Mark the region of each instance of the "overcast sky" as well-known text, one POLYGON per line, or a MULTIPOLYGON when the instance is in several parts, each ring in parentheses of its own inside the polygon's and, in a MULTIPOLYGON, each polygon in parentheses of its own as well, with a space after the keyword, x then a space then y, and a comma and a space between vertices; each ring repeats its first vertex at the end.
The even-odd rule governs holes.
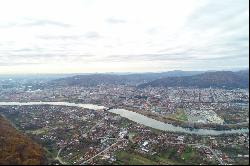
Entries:
POLYGON ((99 72, 153 72, 175 70, 223 70, 239 68, 248 68, 249 52, 249 0, 0 0, 0 74, 13 73, 76 73, 99 72))

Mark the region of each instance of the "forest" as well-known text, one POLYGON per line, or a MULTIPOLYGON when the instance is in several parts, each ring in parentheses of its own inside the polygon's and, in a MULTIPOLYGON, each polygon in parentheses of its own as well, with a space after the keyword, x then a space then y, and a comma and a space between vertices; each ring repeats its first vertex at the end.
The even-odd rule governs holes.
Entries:
POLYGON ((44 152, 41 146, 34 142, 29 138, 25 135, 21 133, 12 126, 10 122, 6 120, 3 116, 0 115, 0 165, 42 165, 47 164, 47 160, 45 156, 44 152))

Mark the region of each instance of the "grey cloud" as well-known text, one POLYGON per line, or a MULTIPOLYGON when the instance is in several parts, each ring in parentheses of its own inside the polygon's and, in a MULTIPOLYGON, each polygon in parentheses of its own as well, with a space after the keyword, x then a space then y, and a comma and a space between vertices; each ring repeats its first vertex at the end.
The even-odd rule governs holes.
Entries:
POLYGON ((46 40, 79 40, 84 38, 91 39, 98 39, 102 37, 98 32, 93 31, 89 31, 89 32, 84 33, 86 34, 72 35, 48 35, 38 36, 38 38, 46 40))
POLYGON ((61 22, 49 20, 34 20, 31 22, 26 24, 26 26, 42 26, 49 25, 63 27, 72 27, 70 26, 72 25, 61 22))
POLYGON ((10 50, 8 51, 17 52, 26 52, 35 51, 39 51, 37 49, 23 48, 19 49, 10 50))
POLYGON ((183 46, 178 46, 174 47, 171 47, 163 49, 158 50, 157 52, 161 54, 162 54, 170 52, 175 54, 175 53, 179 54, 183 54, 189 52, 194 51, 194 48, 190 48, 190 46, 185 46, 187 47, 183 46))
POLYGON ((219 1, 215 0, 208 0, 206 4, 195 11, 190 17, 188 21, 189 22, 189 26, 194 26, 194 28, 198 26, 198 27, 203 28, 213 28, 218 25, 225 24, 229 25, 231 21, 234 22, 240 15, 242 20, 241 12, 242 13, 243 13, 248 10, 248 4, 247 6, 248 1, 244 0, 238 0, 242 2, 240 4, 238 1, 232 0, 226 0, 228 1, 222 0, 219 1))
POLYGON ((56 26, 65 28, 72 27, 70 26, 72 25, 68 24, 62 22, 50 20, 34 19, 24 19, 24 20, 17 22, 10 22, 5 24, 1 24, 0 22, 0 27, 4 28, 19 27, 25 27, 46 26, 56 26))
MULTIPOLYGON (((31 53, 26 52, 25 54, 19 53, 14 53, 12 52, 8 54, 7 52, 4 56, 8 56, 9 60, 13 59, 18 60, 26 58, 35 59, 40 59, 42 58, 52 60, 50 59, 57 58, 63 58, 61 59, 67 58, 71 58, 75 57, 79 58, 83 57, 87 58, 95 56, 96 55, 90 54, 70 54, 62 53, 66 51, 65 50, 61 50, 57 52, 57 51, 52 52, 52 51, 49 53, 35 53, 31 52, 31 53)), ((1 59, 1 54, 0 56, 0 61, 1 59)))
POLYGON ((182 46, 187 55, 196 55, 201 57, 197 58, 191 60, 208 61, 224 60, 230 63, 235 59, 249 59, 249 15, 245 14, 247 10, 249 13, 248 2, 249 1, 243 0, 236 1, 232 0, 223 0, 217 1, 209 0, 205 5, 197 9, 189 18, 184 28, 186 32, 191 34, 202 42, 205 41, 204 44, 197 46, 191 43, 185 46, 182 46), (215 34, 211 37, 207 37, 206 34, 211 34, 215 34), (191 51, 187 49, 192 48, 191 51))
MULTIPOLYGON (((248 35, 249 33, 249 15, 246 14, 246 12, 249 12, 248 4, 248 0, 236 0, 238 1, 232 0, 219 0, 221 1, 213 0, 207 0, 205 5, 199 8, 192 14, 190 16, 184 28, 186 28, 186 31, 193 31, 200 32, 205 34, 207 32, 216 31, 218 36, 214 36, 215 39, 222 37, 223 39, 225 38, 227 34, 229 34, 233 33, 237 35, 248 35)), ((226 39, 232 39, 233 36, 228 36, 230 37, 226 39)))
POLYGON ((126 23, 127 21, 123 19, 114 18, 110 18, 106 20, 108 23, 113 24, 117 24, 126 23))
POLYGON ((105 60, 110 61, 141 61, 139 60, 146 61, 156 61, 154 60, 160 61, 158 60, 167 61, 184 60, 189 60, 193 58, 195 58, 191 55, 187 55, 184 53, 178 52, 180 53, 164 53, 140 54, 122 55, 111 55, 107 57, 105 57, 105 60))
POLYGON ((48 40, 77 40, 82 38, 82 36, 80 35, 56 35, 52 36, 40 36, 37 38, 48 40))
MULTIPOLYGON (((47 60, 51 61, 59 59, 63 60, 67 59, 68 60, 72 59, 77 60, 86 59, 94 57, 95 55, 88 53, 83 54, 81 53, 77 54, 71 53, 66 53, 66 51, 64 50, 55 50, 47 52, 32 51, 34 50, 24 52, 20 51, 21 52, 14 52, 19 50, 17 50, 8 52, 3 53, 3 51, 0 55, 0 63, 1 61, 12 62, 20 62, 27 61, 27 62, 31 60, 31 61, 35 61, 39 62, 40 60, 49 61, 47 60)), ((68 52, 72 52, 71 50, 68 52)))
POLYGON ((105 60, 110 61, 160 61, 206 61, 225 60, 241 59, 243 58, 248 59, 249 57, 249 53, 248 46, 241 46, 241 45, 234 48, 234 47, 230 49, 225 45, 217 46, 219 45, 214 44, 206 47, 196 48, 181 47, 177 47, 165 49, 158 51, 158 53, 144 54, 119 55, 111 55, 105 58, 105 60), (223 49, 218 49, 218 48, 222 48, 223 49))
POLYGON ((31 63, 25 62, 25 63, 11 62, 0 62, 0 66, 14 66, 27 65, 35 65, 42 64, 40 62, 38 63, 31 63))
MULTIPOLYGON (((10 44, 6 44, 6 50, 0 49, 0 66, 7 65, 17 65, 55 62, 59 62, 63 61, 68 63, 75 62, 85 62, 83 63, 104 61, 107 62, 128 62, 153 61, 167 61, 178 62, 187 61, 193 64, 190 68, 197 66, 206 67, 214 65, 218 66, 220 61, 223 65, 234 66, 241 65, 241 61, 245 65, 249 57, 249 19, 245 12, 249 10, 247 5, 243 3, 248 1, 234 0, 207 0, 205 5, 201 7, 192 14, 176 37, 167 40, 165 49, 161 48, 150 53, 134 54, 133 53, 125 55, 121 52, 114 55, 110 55, 106 57, 80 51, 73 50, 75 43, 79 42, 81 45, 95 43, 90 41, 104 37, 97 32, 91 31, 77 35, 64 35, 38 36, 38 38, 46 40, 69 40, 69 42, 58 43, 55 49, 43 47, 45 48, 19 48, 11 49, 10 44), (177 43, 179 39, 178 37, 184 34, 191 34, 190 36, 194 42, 185 43, 185 41, 177 43), (209 36, 205 34, 213 34, 213 36, 209 36), (171 45, 173 41, 174 46, 171 45)), ((5 24, 5 26, 10 27, 21 26, 25 27, 36 26, 48 26, 70 27, 71 25, 55 21, 47 20, 39 20, 31 19, 20 22, 5 24)), ((122 24, 127 23, 127 21, 119 18, 110 18, 105 21, 112 26, 111 24, 122 24)), ((154 34, 162 30, 157 25, 153 25, 145 32, 149 34, 154 34)), ((117 47, 120 43, 116 42, 111 44, 104 43, 104 47, 108 48, 117 47)), ((150 42, 155 43, 151 39, 148 45, 150 47, 157 46, 150 43, 150 42)), ((0 22, 0 27, 3 26, 0 22)))
POLYGON ((91 31, 84 34, 85 39, 86 38, 89 39, 96 39, 101 38, 101 35, 97 32, 91 31))
POLYGON ((238 59, 243 59, 241 58, 246 59, 248 58, 248 55, 244 54, 234 54, 236 55, 222 56, 209 58, 205 58, 197 59, 198 60, 226 60, 231 59, 229 60, 238 59))
POLYGON ((159 31, 160 27, 154 27, 150 28, 145 32, 150 35, 154 35, 155 34, 159 31))
POLYGON ((10 55, 6 54, 5 56, 1 56, 0 54, 0 66, 13 66, 26 65, 30 65, 47 64, 49 60, 49 63, 63 63, 68 62, 66 63, 82 62, 86 63, 90 61, 91 61, 94 56, 95 55, 89 54, 73 54, 53 53, 46 53, 42 54, 39 53, 35 54, 22 54, 10 55))

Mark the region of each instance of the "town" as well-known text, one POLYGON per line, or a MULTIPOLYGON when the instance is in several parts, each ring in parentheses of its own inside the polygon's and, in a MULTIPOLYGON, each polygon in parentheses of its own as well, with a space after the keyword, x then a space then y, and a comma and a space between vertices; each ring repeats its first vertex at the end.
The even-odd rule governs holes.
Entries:
POLYGON ((150 88, 139 89, 135 86, 123 85, 100 85, 96 87, 82 87, 78 86, 58 87, 31 90, 32 86, 27 85, 18 87, 3 89, 0 90, 0 101, 15 101, 19 102, 42 101, 46 101, 50 102, 55 101, 68 101, 66 102, 93 104, 101 105, 110 108, 124 108, 138 112, 164 122, 170 122, 180 124, 187 126, 194 122, 198 124, 212 124, 216 125, 229 124, 245 125, 249 120, 249 114, 248 110, 249 104, 249 93, 247 89, 236 89, 230 90, 214 88, 188 88, 184 87, 168 88, 150 88))
MULTIPOLYGON (((212 136, 208 135, 200 135, 165 131, 161 131, 132 121, 103 109, 97 110, 65 106, 39 105, 31 106, 1 106, 1 113, 11 120, 16 127, 28 135, 45 148, 51 163, 58 164, 72 164, 76 165, 85 164, 199 164, 249 164, 249 133, 229 134, 224 134, 212 136)), ((56 102, 65 101, 75 103, 79 103, 103 105, 108 108, 120 108, 130 110, 160 121, 173 124, 177 126, 187 127, 205 128, 224 129, 233 128, 236 126, 242 128, 248 128, 249 109, 248 108, 249 94, 248 90, 242 89, 237 89, 231 90, 211 88, 186 88, 182 87, 172 88, 151 88, 139 89, 133 86, 125 85, 101 85, 96 87, 59 87, 31 90, 32 86, 28 87, 9 88, 1 89, 0 94, 0 101, 15 101, 24 102, 39 101, 56 102)))

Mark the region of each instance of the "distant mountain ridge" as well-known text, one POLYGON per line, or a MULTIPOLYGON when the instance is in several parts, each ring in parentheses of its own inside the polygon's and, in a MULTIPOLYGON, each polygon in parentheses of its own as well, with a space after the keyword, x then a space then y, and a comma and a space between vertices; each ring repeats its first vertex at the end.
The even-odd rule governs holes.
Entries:
POLYGON ((243 71, 234 72, 230 71, 225 71, 207 72, 191 76, 175 77, 168 77, 160 79, 155 80, 138 86, 139 88, 152 87, 190 87, 207 88, 211 87, 222 88, 249 88, 249 70, 245 70, 243 71))
POLYGON ((182 71, 177 70, 173 71, 160 73, 149 73, 120 75, 118 74, 98 74, 78 75, 69 77, 61 78, 53 80, 48 83, 49 86, 73 86, 92 87, 97 86, 102 84, 111 85, 133 85, 139 88, 144 88, 149 86, 154 87, 193 87, 206 88, 210 87, 227 88, 248 88, 249 84, 249 70, 244 70, 235 72, 229 71, 210 71, 206 72, 202 71, 182 71))
POLYGON ((203 73, 202 71, 182 71, 177 70, 173 71, 160 73, 156 73, 128 74, 121 74, 123 75, 115 74, 96 74, 82 75, 78 75, 71 77, 61 78, 52 81, 48 83, 53 86, 87 86, 85 87, 95 86, 103 84, 110 84, 114 85, 129 84, 136 85, 147 82, 162 78, 176 76, 188 76, 203 73))

